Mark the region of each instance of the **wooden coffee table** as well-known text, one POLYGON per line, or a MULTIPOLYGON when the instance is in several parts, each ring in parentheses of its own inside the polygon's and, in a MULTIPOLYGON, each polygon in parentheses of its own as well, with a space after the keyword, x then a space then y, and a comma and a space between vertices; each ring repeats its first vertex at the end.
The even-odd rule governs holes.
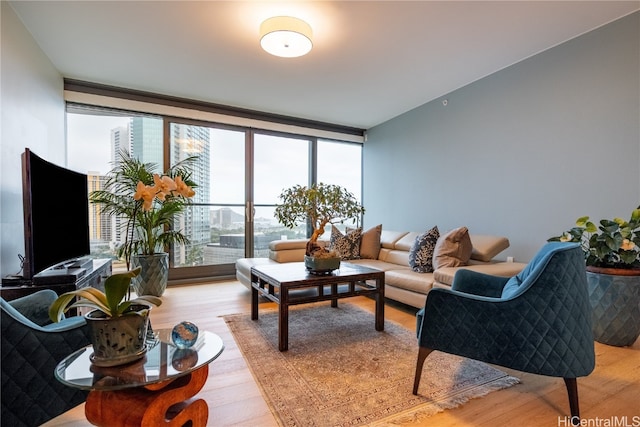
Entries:
POLYGON ((279 305, 278 320, 278 345, 280 351, 286 351, 288 347, 288 332, 289 306, 324 301, 331 301, 331 306, 335 308, 338 304, 338 299, 366 295, 372 296, 375 300, 375 330, 384 331, 384 271, 374 269, 346 262, 342 262, 339 269, 327 275, 317 275, 309 274, 302 262, 288 263, 261 265, 251 267, 252 296, 251 307, 251 320, 258 320, 258 300, 259 294, 279 305))

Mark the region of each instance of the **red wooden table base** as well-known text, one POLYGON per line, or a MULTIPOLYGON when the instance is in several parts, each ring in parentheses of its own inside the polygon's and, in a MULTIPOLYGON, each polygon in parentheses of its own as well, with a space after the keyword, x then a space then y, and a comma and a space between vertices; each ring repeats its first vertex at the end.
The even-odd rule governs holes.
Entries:
POLYGON ((167 426, 183 426, 188 420, 192 421, 193 427, 206 427, 208 416, 208 406, 203 399, 191 399, 203 388, 208 376, 208 364, 200 368, 187 375, 178 378, 172 381, 136 388, 111 391, 102 391, 94 390, 89 392, 85 406, 85 414, 88 421, 97 426, 120 426, 125 427, 142 426, 146 427, 167 426))

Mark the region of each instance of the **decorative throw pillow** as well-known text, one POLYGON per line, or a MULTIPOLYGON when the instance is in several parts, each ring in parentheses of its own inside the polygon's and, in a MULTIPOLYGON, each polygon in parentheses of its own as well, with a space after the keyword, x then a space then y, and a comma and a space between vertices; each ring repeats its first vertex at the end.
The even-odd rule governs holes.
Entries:
MULTIPOLYGON (((359 257, 362 259, 377 259, 380 251, 381 245, 381 239, 382 225, 380 224, 362 233, 359 257)), ((353 230, 348 227, 346 229, 347 234, 353 230)))
POLYGON ((361 227, 349 232, 344 236, 339 229, 332 225, 330 241, 330 250, 336 251, 340 256, 342 260, 360 259, 360 246, 362 231, 361 227))
POLYGON ((467 227, 460 227, 450 231, 446 234, 440 237, 437 242, 434 250, 433 261, 433 266, 434 270, 445 267, 456 267, 466 265, 470 258, 472 250, 472 244, 467 227))
POLYGON ((433 256, 436 243, 439 237, 439 231, 436 225, 433 228, 417 236, 409 252, 409 264, 413 271, 421 273, 433 272, 433 256))

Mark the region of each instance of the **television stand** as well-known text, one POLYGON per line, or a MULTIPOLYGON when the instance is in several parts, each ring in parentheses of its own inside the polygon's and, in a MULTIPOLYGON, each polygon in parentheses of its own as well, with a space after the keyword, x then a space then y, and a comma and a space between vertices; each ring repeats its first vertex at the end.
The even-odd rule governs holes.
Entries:
MULTIPOLYGON (((86 263, 86 268, 65 268, 63 274, 61 274, 62 270, 58 269, 56 273, 51 273, 42 278, 30 281, 30 284, 22 282, 19 284, 8 284, 4 282, 0 288, 0 296, 7 301, 22 297, 44 289, 53 289, 59 296, 63 293, 86 287, 93 287, 104 291, 104 280, 112 274, 111 259, 93 259, 90 263, 86 263)), ((50 270, 46 270, 42 274, 50 270)))

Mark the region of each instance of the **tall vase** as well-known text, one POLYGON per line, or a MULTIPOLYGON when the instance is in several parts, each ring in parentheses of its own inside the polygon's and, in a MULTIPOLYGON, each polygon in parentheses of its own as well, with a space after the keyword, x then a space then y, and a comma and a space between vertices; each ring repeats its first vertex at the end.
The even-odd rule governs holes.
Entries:
POLYGON ((628 346, 633 344, 640 335, 640 269, 610 269, 587 267, 587 277, 590 301, 593 311, 593 331, 595 340, 604 344, 616 346, 628 346))
POLYGON ((131 263, 132 268, 142 267, 140 274, 132 279, 133 288, 137 295, 151 295, 159 297, 162 296, 166 288, 168 280, 169 262, 169 257, 168 253, 158 253, 151 255, 136 255, 132 256, 131 263))

